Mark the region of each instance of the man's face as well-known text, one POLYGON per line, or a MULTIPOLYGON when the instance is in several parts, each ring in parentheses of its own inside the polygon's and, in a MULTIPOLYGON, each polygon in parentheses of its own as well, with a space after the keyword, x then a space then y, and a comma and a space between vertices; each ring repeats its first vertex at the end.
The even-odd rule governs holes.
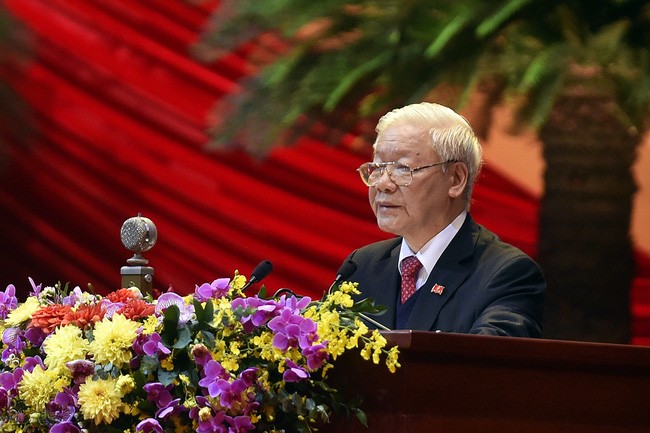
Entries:
MULTIPOLYGON (((397 186, 390 179, 387 173, 383 174, 379 182, 374 186, 369 188, 369 202, 376 216, 379 228, 387 232, 403 236, 411 248, 418 249, 450 223, 451 199, 449 191, 451 184, 450 174, 442 172, 444 166, 437 166, 413 172, 413 181, 407 186, 397 186)), ((378 138, 375 148, 374 162, 387 162, 396 161, 414 168, 440 162, 440 157, 431 145, 431 139, 424 127, 409 125, 391 125, 382 132, 378 138)))

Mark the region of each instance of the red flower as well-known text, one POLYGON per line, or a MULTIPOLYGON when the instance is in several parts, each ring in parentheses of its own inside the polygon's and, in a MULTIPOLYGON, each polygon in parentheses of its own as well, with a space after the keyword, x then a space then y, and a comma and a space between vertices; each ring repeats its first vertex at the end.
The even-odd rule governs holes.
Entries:
POLYGON ((131 300, 138 299, 138 295, 134 291, 124 288, 123 288, 109 294, 105 298, 114 303, 126 303, 131 300))
POLYGON ((126 317, 127 319, 134 320, 150 316, 155 313, 155 306, 148 303, 143 300, 139 299, 133 299, 125 304, 118 312, 126 317))
POLYGON ((31 326, 34 327, 39 328, 47 334, 51 333, 57 327, 61 325, 65 319, 65 316, 72 311, 71 307, 58 304, 53 304, 47 306, 41 307, 32 314, 31 326))
POLYGON ((102 320, 104 316, 105 311, 100 304, 94 305, 80 305, 77 310, 71 310, 65 317, 63 325, 69 324, 73 324, 83 329, 87 328, 93 324, 102 320))

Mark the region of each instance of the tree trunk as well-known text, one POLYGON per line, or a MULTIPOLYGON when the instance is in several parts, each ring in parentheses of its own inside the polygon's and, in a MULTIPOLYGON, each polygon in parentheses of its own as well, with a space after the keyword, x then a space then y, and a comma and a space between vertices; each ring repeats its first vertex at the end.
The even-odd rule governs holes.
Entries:
POLYGON ((617 109, 613 98, 576 88, 566 92, 558 99, 551 115, 540 132, 546 164, 545 177, 545 192, 541 203, 539 253, 539 261, 546 275, 548 285, 544 324, 544 337, 557 339, 628 343, 630 336, 629 294, 635 270, 631 240, 629 234, 632 200, 636 187, 631 171, 639 136, 631 132, 616 115, 617 109))

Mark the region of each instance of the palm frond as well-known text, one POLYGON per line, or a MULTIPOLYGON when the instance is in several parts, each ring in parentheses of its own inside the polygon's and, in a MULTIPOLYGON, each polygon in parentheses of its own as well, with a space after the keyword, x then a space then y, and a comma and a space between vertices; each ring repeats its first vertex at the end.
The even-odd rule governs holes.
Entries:
POLYGON ((476 34, 479 39, 483 39, 494 32, 506 22, 512 19, 514 15, 533 0, 508 0, 503 4, 492 14, 486 17, 476 28, 476 34))
MULTIPOLYGON (((549 0, 365 0, 321 0, 314 2, 299 0, 260 1, 256 0, 225 0, 231 12, 214 21, 203 42, 210 49, 233 49, 255 33, 273 31, 287 40, 286 49, 256 76, 244 81, 242 94, 229 97, 225 105, 234 116, 213 131, 220 139, 237 137, 238 142, 253 137, 256 141, 244 146, 266 148, 276 143, 287 142, 288 130, 300 130, 310 123, 309 116, 328 117, 344 106, 347 113, 355 108, 359 117, 370 116, 398 104, 442 97, 459 107, 466 102, 474 90, 486 82, 500 82, 499 92, 517 93, 523 97, 522 117, 538 126, 548 113, 554 99, 575 74, 598 71, 593 86, 615 91, 628 110, 647 112, 650 99, 647 95, 648 66, 640 64, 650 42, 650 6, 641 0, 605 0, 591 4, 573 1, 549 0), (256 127, 255 132, 244 133, 235 131, 236 127, 256 127), (273 126, 262 126, 262 120, 271 122, 273 126), (647 84, 643 90, 637 83, 647 84), (634 97, 627 92, 634 88, 634 97)), ((227 111, 217 108, 215 118, 225 119, 227 111)))

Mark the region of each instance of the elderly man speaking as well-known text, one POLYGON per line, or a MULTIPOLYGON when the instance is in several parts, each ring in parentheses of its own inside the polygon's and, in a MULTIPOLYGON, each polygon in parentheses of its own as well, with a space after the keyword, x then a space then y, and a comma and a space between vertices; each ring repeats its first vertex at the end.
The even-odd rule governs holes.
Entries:
POLYGON ((380 229, 398 236, 366 246, 352 252, 345 261, 353 264, 354 273, 347 280, 359 283, 360 298, 373 297, 377 304, 389 308, 383 313, 372 318, 387 329, 407 329, 462 333, 530 337, 540 337, 545 286, 545 279, 538 265, 522 251, 502 241, 493 233, 473 220, 469 212, 473 188, 482 164, 482 151, 477 138, 468 122, 454 111, 439 104, 421 103, 406 106, 387 113, 377 122, 373 161, 361 165, 358 170, 362 180, 369 188, 369 201, 380 229))

